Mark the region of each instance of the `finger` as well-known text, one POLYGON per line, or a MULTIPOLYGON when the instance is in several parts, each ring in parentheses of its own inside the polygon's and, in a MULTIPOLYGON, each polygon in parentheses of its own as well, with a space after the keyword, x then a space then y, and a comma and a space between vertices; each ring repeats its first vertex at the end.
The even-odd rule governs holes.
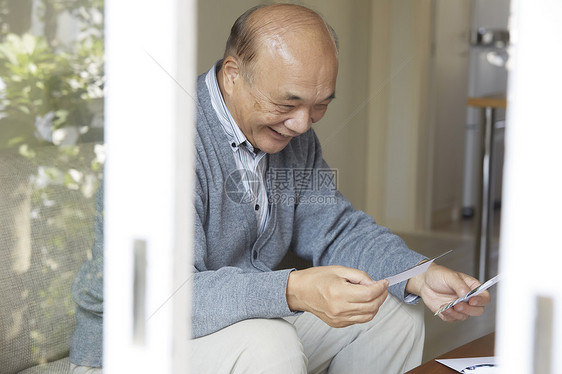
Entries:
POLYGON ((340 327, 352 324, 365 322, 371 320, 378 311, 378 305, 368 307, 364 304, 348 304, 341 307, 330 308, 317 314, 317 315, 331 326, 340 327))
POLYGON ((467 303, 462 302, 458 304, 454 307, 455 311, 468 316, 481 316, 485 310, 483 306, 471 306, 467 303))
POLYGON ((377 300, 370 303, 348 304, 348 308, 343 312, 341 311, 335 314, 327 313, 326 315, 329 319, 335 323, 341 324, 345 324, 364 323, 372 320, 377 313, 384 302, 384 298, 383 300, 377 300))
POLYGON ((474 288, 478 286, 478 284, 473 287, 469 287, 472 282, 467 282, 466 279, 463 279, 462 275, 457 273, 458 275, 459 276, 450 277, 449 282, 450 287, 452 288, 458 297, 462 297, 464 296, 474 288))
MULTIPOLYGON (((354 301, 348 301, 332 305, 331 311, 334 315, 345 316, 357 316, 365 314, 376 314, 381 306, 385 301, 388 296, 388 291, 384 290, 381 294, 378 294, 372 298, 368 293, 367 296, 368 297, 358 298, 354 301)), ((361 286, 354 286, 357 288, 365 288, 367 287, 361 286)))
POLYGON ((491 299, 490 293, 487 291, 485 291, 480 294, 476 296, 469 299, 468 302, 470 306, 485 306, 489 304, 491 299))
POLYGON ((351 303, 365 303, 367 304, 378 300, 379 303, 383 303, 386 298, 388 293, 388 282, 386 279, 380 281, 374 282, 370 285, 350 284, 347 285, 347 295, 346 300, 351 303))
POLYGON ((370 285, 375 283, 375 281, 371 279, 367 273, 363 271, 356 269, 344 267, 341 267, 337 269, 340 276, 346 279, 350 283, 355 284, 370 285))
POLYGON ((366 323, 372 320, 376 315, 378 311, 378 310, 374 312, 360 314, 352 317, 348 320, 354 324, 361 323, 366 323))
POLYGON ((372 319, 378 312, 380 306, 379 304, 373 305, 368 306, 364 304, 355 304, 352 309, 348 309, 337 313, 333 313, 327 312, 326 315, 331 319, 337 321, 346 321, 357 322, 364 321, 372 319))
POLYGON ((469 318, 469 315, 464 314, 457 311, 456 308, 459 304, 456 306, 447 310, 443 312, 439 315, 441 319, 447 322, 457 321, 458 320, 463 321, 469 318))
POLYGON ((465 283, 469 286, 470 289, 473 289, 481 285, 481 282, 475 278, 464 273, 460 273, 460 275, 463 279, 465 283))
POLYGON ((361 315, 351 316, 345 319, 331 319, 323 320, 332 327, 341 328, 350 326, 355 324, 359 324, 368 322, 372 320, 376 314, 372 313, 370 314, 365 314, 361 315))

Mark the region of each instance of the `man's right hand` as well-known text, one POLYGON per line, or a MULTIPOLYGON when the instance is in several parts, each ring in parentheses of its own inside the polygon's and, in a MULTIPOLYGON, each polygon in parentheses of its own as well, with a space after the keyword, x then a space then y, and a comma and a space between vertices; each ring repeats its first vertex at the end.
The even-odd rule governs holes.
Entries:
POLYGON ((388 294, 388 280, 374 281, 364 272, 359 270, 340 266, 324 266, 322 267, 314 267, 303 270, 293 271, 289 276, 287 287, 287 300, 289 307, 292 311, 305 311, 313 313, 329 325, 333 327, 344 327, 358 323, 364 323, 373 319, 388 294))

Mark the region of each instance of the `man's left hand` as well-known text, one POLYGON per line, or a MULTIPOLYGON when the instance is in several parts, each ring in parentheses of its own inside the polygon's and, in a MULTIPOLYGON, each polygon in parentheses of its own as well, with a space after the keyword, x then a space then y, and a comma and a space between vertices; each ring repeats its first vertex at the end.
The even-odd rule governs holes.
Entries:
MULTIPOLYGON (((421 296, 425 304, 432 312, 436 312, 440 307, 458 298, 464 296, 471 290, 480 285, 478 280, 470 276, 433 263, 429 267, 427 271, 410 279, 406 286, 406 292, 421 296)), ((489 304, 490 300, 490 296, 489 292, 485 291, 480 294, 469 299, 468 302, 462 302, 447 310, 440 314, 439 317, 445 321, 466 320, 471 316, 479 316, 483 314, 485 306, 489 304)))

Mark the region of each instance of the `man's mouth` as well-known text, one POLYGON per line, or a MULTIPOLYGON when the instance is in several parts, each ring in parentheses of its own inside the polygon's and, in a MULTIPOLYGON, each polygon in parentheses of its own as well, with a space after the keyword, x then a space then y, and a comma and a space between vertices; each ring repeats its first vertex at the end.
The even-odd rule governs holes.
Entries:
POLYGON ((277 131, 270 127, 271 130, 278 135, 285 138, 290 138, 293 136, 283 134, 277 131))

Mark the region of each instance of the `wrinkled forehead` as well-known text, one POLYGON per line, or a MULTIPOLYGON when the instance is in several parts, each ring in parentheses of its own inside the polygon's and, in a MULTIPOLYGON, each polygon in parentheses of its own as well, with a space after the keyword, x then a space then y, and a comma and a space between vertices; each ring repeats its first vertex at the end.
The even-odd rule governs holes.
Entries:
POLYGON ((302 55, 295 55, 291 53, 266 53, 257 62, 253 86, 269 97, 284 100, 294 100, 311 103, 318 103, 326 100, 334 95, 337 75, 337 60, 334 56, 321 58, 312 58, 302 55))
POLYGON ((288 78, 296 75, 300 78, 312 77, 335 78, 338 66, 337 51, 329 35, 321 32, 317 29, 303 28, 292 29, 282 28, 263 36, 260 45, 256 52, 256 72, 267 80, 267 75, 275 71, 279 74, 283 74, 288 78))

